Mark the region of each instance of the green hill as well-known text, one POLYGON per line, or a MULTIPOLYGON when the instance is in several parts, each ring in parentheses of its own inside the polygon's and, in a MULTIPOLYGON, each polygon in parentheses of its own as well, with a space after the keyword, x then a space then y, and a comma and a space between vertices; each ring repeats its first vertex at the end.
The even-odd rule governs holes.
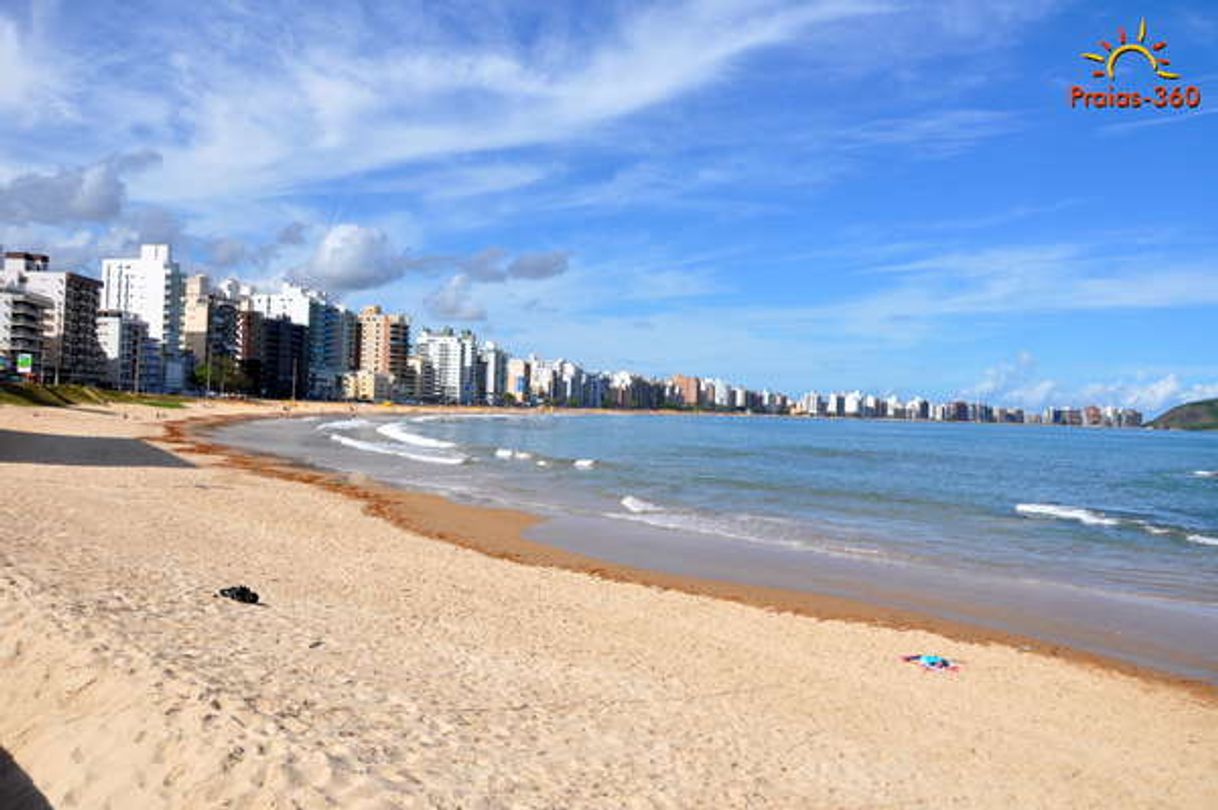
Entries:
POLYGON ((1218 430, 1218 399, 1211 399, 1180 405, 1159 416, 1150 423, 1150 427, 1158 429, 1213 430, 1218 430))

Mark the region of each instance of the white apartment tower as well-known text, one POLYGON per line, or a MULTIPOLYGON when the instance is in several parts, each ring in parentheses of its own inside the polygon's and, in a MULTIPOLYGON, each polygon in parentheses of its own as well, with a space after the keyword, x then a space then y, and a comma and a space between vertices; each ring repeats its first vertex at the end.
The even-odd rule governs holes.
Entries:
POLYGON ((457 335, 450 328, 438 332, 423 330, 417 342, 417 352, 431 372, 431 390, 423 393, 429 399, 450 404, 470 404, 474 402, 476 390, 475 369, 477 358, 476 337, 466 330, 457 335))
POLYGON ((102 259, 102 292, 100 306, 102 310, 130 313, 146 323, 148 338, 160 344, 163 374, 160 386, 169 391, 180 390, 184 382, 181 355, 183 348, 183 333, 184 279, 179 264, 173 260, 170 246, 166 244, 143 244, 138 257, 102 259))

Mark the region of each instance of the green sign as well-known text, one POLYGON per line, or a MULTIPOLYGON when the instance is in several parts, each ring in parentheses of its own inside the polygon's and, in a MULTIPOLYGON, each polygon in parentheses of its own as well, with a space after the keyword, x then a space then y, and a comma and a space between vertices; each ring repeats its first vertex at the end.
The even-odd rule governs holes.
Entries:
POLYGON ((27 353, 21 353, 17 355, 17 373, 24 375, 31 375, 33 372, 33 358, 31 354, 27 353))

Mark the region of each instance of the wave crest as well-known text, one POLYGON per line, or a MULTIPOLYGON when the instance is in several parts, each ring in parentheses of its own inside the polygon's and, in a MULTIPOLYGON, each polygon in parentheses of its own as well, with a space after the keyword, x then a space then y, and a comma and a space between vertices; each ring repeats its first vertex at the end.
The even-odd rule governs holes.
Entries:
POLYGON ((422 447, 436 449, 449 449, 457 446, 454 442, 427 437, 411 432, 397 423, 389 423, 377 429, 378 433, 401 443, 422 447))
POLYGON ((1119 524, 1120 520, 1096 511, 1084 508, 1052 504, 1034 503, 1021 503, 1016 505, 1015 511, 1026 516, 1044 517, 1075 521, 1087 525, 1115 526, 1119 524))
POLYGON ((620 504, 629 511, 635 514, 645 514, 661 512, 662 508, 657 505, 635 496, 627 495, 620 500, 620 504))
POLYGON ((337 434, 331 434, 330 439, 351 448, 369 452, 396 456, 424 463, 446 465, 460 465, 467 461, 467 457, 458 455, 448 456, 441 456, 429 455, 411 452, 409 448, 391 443, 371 442, 360 440, 337 434))
POLYGON ((367 419, 359 418, 348 419, 325 422, 316 426, 314 430, 350 430, 368 426, 371 424, 367 419))

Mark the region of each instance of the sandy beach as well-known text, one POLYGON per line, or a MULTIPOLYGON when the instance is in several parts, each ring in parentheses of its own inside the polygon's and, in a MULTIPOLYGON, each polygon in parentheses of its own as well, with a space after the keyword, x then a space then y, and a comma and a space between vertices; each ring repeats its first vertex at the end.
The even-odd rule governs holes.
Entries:
POLYGON ((865 605, 716 591, 554 554, 518 541, 529 515, 448 505, 433 496, 405 496, 322 473, 281 469, 220 454, 164 424, 188 416, 275 414, 271 406, 229 406, 160 412, 137 405, 75 410, 0 407, 0 803, 1 807, 918 807, 1218 807, 1218 703, 1212 690, 1015 640, 868 611, 865 605), (921 672, 900 655, 935 652, 963 662, 956 673, 921 672), (255 588, 265 604, 244 606, 213 594, 235 583, 255 588))

